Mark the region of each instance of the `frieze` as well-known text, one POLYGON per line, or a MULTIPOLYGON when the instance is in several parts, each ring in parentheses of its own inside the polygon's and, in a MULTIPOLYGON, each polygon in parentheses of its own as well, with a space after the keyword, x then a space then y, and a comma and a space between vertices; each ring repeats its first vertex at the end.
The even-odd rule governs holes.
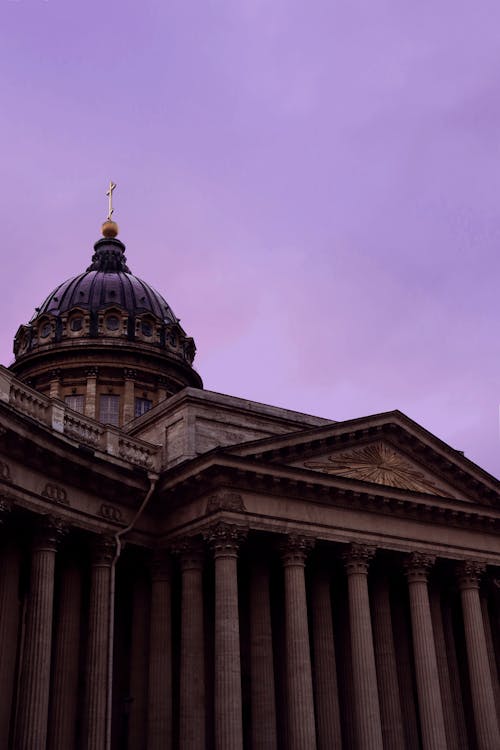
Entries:
POLYGON ((220 491, 208 498, 206 509, 207 514, 216 512, 222 510, 224 511, 245 512, 245 506, 241 495, 237 493, 228 491, 220 491))
POLYGON ((116 506, 110 504, 102 503, 98 512, 104 519, 112 521, 119 522, 122 520, 122 514, 120 509, 116 506))
POLYGON ((41 494, 45 498, 50 500, 55 503, 65 505, 69 505, 69 503, 66 490, 61 486, 54 483, 46 483, 45 487, 41 494))
POLYGON ((305 461, 304 467, 330 474, 381 484, 387 486, 430 494, 440 494, 439 488, 402 455, 390 446, 382 442, 376 442, 344 452, 332 454, 326 460, 305 461))

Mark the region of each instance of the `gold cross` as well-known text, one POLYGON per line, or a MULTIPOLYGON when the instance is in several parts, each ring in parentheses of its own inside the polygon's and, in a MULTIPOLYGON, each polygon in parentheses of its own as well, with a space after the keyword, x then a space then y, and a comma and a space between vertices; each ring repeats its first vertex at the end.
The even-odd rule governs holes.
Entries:
POLYGON ((116 185, 116 184, 111 181, 110 180, 109 188, 107 192, 106 191, 106 196, 108 196, 108 216, 106 220, 111 221, 114 210, 112 204, 113 192, 117 186, 116 185))

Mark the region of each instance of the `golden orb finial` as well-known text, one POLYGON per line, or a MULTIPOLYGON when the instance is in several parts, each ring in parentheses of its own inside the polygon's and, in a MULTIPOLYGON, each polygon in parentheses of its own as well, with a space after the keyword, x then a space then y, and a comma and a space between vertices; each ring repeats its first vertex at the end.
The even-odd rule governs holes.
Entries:
POLYGON ((114 221, 107 219, 102 225, 101 231, 103 236, 106 238, 115 238, 119 231, 118 224, 114 221))

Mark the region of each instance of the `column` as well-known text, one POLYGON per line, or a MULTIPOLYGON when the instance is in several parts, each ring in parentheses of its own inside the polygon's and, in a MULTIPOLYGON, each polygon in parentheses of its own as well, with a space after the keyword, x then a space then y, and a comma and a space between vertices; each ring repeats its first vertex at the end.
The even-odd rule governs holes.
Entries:
POLYGON ((275 686, 270 599, 269 561, 258 553, 252 563, 250 574, 250 643, 251 747, 255 750, 276 750, 277 746, 275 686))
POLYGON ((448 586, 447 594, 442 605, 442 619, 450 683, 456 721, 457 743, 457 750, 468 750, 469 746, 465 716, 458 658, 453 625, 453 620, 452 603, 448 586))
POLYGON ((117 544, 112 536, 101 536, 96 539, 92 549, 88 644, 86 684, 86 702, 87 718, 86 723, 85 750, 104 750, 106 742, 108 699, 110 615, 112 617, 112 606, 110 601, 111 589, 111 567, 117 544))
POLYGON ((383 740, 384 740, 384 750, 400 750, 405 747, 405 738, 400 699, 390 600, 389 583, 385 570, 378 570, 374 581, 372 592, 372 605, 373 634, 375 650, 375 659, 377 672, 383 740))
POLYGON ((149 657, 149 672, 147 746, 148 750, 170 750, 172 746, 172 655, 171 632, 171 561, 167 550, 156 550, 152 561, 151 580, 150 650, 149 657))
POLYGON ((382 750, 383 746, 378 691, 368 589, 368 570, 370 562, 375 553, 375 547, 359 544, 351 544, 343 555, 347 575, 350 629, 351 639, 354 698, 355 731, 358 747, 364 750, 382 750))
POLYGON ((314 660, 313 678, 316 703, 317 735, 318 750, 330 750, 334 748, 340 748, 342 743, 337 678, 330 585, 330 577, 325 562, 313 572, 311 593, 312 627, 312 636, 314 660))
POLYGON ((462 607, 471 694, 475 723, 477 744, 478 750, 495 750, 500 747, 500 737, 494 696, 479 594, 479 587, 480 579, 485 569, 485 565, 468 559, 457 566, 457 575, 462 607))
POLYGON ((96 398, 97 386, 97 380, 98 372, 97 368, 89 368, 86 373, 86 385, 85 408, 85 415, 92 418, 98 418, 96 398))
POLYGON ((287 541, 283 543, 281 548, 284 578, 285 608, 285 638, 287 666, 286 671, 287 683, 289 750, 316 750, 316 736, 311 663, 305 578, 305 564, 307 556, 314 543, 312 539, 294 534, 288 536, 287 541))
POLYGON ((396 658, 398 670, 398 679, 400 690, 400 701, 406 741, 404 746, 406 750, 421 750, 419 735, 417 712, 417 697, 415 693, 414 680, 413 656, 411 652, 411 625, 406 615, 405 598, 406 590, 398 587, 395 598, 392 603, 392 617, 395 641, 397 645, 396 658))
POLYGON ((438 670, 442 701, 446 735, 449 748, 458 749, 460 745, 458 725, 455 702, 452 692, 445 637, 444 632, 441 601, 441 592, 439 586, 436 584, 430 588, 429 596, 438 670))
POLYGON ((166 378, 162 377, 159 377, 157 383, 157 399, 158 403, 166 399, 168 395, 168 384, 166 378))
POLYGON ((49 717, 49 737, 48 746, 49 750, 64 750, 76 746, 76 726, 79 703, 78 689, 80 660, 80 642, 81 636, 80 627, 81 605, 81 570, 76 560, 69 560, 62 571, 57 618, 54 652, 53 679, 49 717))
POLYGON ((180 712, 179 745, 180 750, 205 750, 205 672, 204 627, 203 578, 204 550, 202 543, 188 539, 176 544, 175 551, 179 556, 181 572, 181 634, 180 667, 180 712))
POLYGON ((135 415, 135 381, 137 377, 136 371, 132 369, 124 369, 124 376, 125 379, 124 384, 123 415, 122 423, 126 424, 134 419, 135 415))
POLYGON ((246 534, 246 530, 239 526, 221 521, 209 528, 205 536, 213 551, 215 563, 215 730, 215 750, 242 750, 243 746, 240 651, 239 634, 237 562, 238 549, 246 534))
POLYGON ((423 750, 446 750, 447 746, 434 638, 427 585, 428 575, 435 558, 418 552, 412 552, 405 561, 405 572, 408 583, 413 640, 415 667, 423 750))
POLYGON ((61 380, 61 369, 54 369, 51 373, 49 396, 51 398, 60 398, 61 380))
POLYGON ((22 658, 21 681, 17 722, 17 740, 15 745, 18 750, 46 750, 51 662, 54 580, 55 559, 57 546, 63 532, 62 522, 55 517, 45 516, 39 520, 33 544, 29 595, 27 605, 24 651, 22 658))
POLYGON ((130 659, 130 696, 131 700, 128 729, 128 750, 142 750, 144 746, 144 740, 146 728, 147 694, 148 675, 149 605, 149 592, 143 571, 139 568, 133 577, 132 616, 130 659))
POLYGON ((484 587, 480 592, 481 609, 482 611, 488 657, 490 665, 491 676, 496 708, 497 708, 497 717, 500 721, 500 690, 493 637, 488 602, 488 595, 487 591, 484 587))
MULTIPOLYGON (((15 540, 11 541, 8 536, 8 529, 2 528, 0 540, 1 547, 0 566, 0 719, 0 747, 7 748, 9 736, 18 639, 19 609, 19 585, 20 555, 19 546, 15 540)), ((0 524, 7 519, 10 507, 6 501, 0 499, 0 524)))

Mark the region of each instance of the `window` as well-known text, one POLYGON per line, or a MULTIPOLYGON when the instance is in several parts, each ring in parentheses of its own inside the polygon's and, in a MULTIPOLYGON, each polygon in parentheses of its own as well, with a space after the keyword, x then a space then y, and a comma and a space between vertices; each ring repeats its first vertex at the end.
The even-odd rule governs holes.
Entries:
POLYGON ((146 398, 135 398, 135 418, 139 417, 148 411, 152 408, 152 401, 146 398))
POLYGON ((144 321, 143 321, 141 325, 142 334, 145 336, 150 337, 153 335, 153 328, 150 322, 144 321))
POLYGON ((44 323, 41 328, 40 336, 43 338, 47 338, 51 333, 52 332, 52 328, 50 323, 44 323))
POLYGON ((85 397, 82 395, 78 395, 69 395, 65 397, 65 403, 68 408, 83 414, 84 410, 85 397))
POLYGON ((100 401, 99 418, 102 423, 118 426, 119 424, 119 402, 120 400, 118 395, 100 395, 100 401))
POLYGON ((81 316, 76 316, 78 317, 73 317, 70 321, 70 328, 73 332, 77 332, 83 329, 83 317, 81 316))
POLYGON ((108 330, 112 330, 114 331, 119 329, 120 325, 120 321, 118 317, 114 315, 110 315, 106 318, 105 323, 108 330))

